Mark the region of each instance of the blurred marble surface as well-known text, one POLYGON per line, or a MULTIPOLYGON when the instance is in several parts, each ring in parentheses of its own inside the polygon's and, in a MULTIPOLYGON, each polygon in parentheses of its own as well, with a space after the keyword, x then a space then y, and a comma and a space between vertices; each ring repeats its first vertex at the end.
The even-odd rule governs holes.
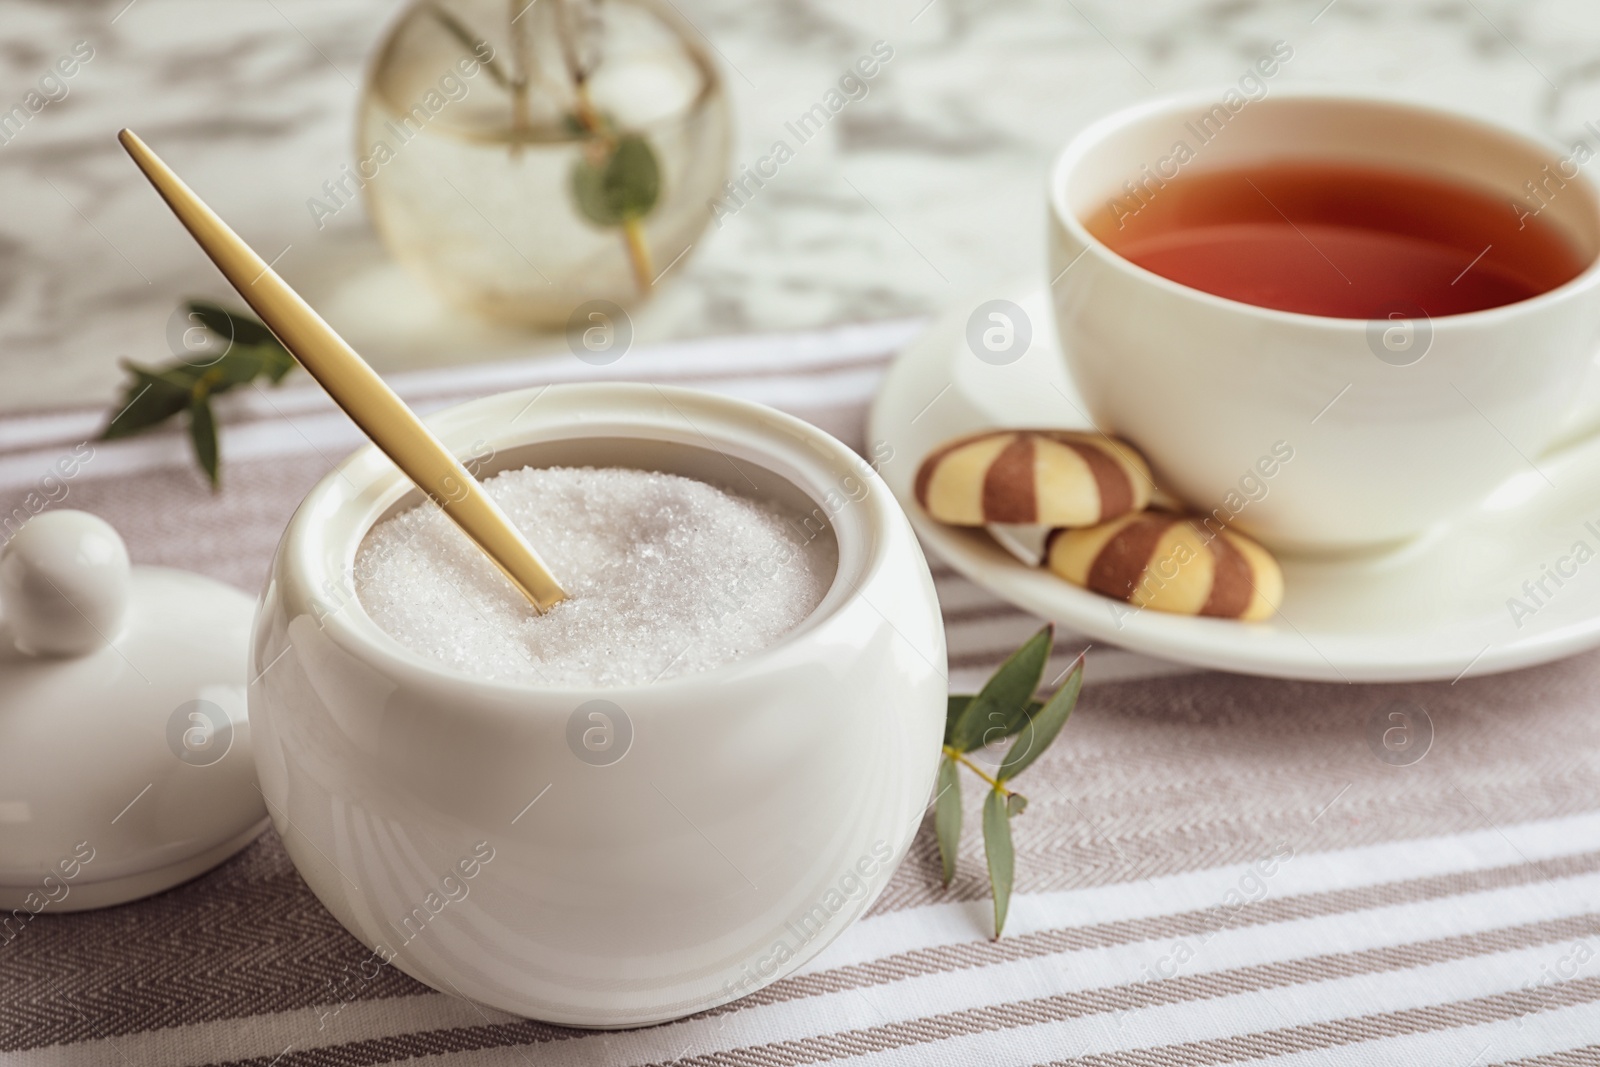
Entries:
MULTIPOLYGON (((1050 156, 1069 135, 1099 115, 1156 93, 1229 85, 1278 39, 1295 49, 1277 82, 1384 87, 1415 98, 1458 105, 1569 141, 1600 114, 1600 14, 1589 0, 1165 0, 1137 5, 1081 0, 678 0, 674 3, 722 57, 737 116, 736 163, 754 160, 877 39, 896 51, 863 100, 852 103, 741 211, 713 226, 669 286, 635 316, 637 341, 801 328, 929 313, 1019 273, 1042 269, 1042 189, 1050 156)), ((0 411, 111 401, 120 378, 116 358, 164 359, 166 321, 181 297, 227 291, 114 144, 116 128, 134 126, 381 370, 516 356, 571 359, 562 338, 497 328, 449 310, 387 260, 363 214, 344 210, 319 232, 305 203, 353 154, 354 107, 365 64, 396 4, 388 0, 0 0, 0 112, 11 108, 81 41, 94 51, 50 102, 0 148, 0 411)))

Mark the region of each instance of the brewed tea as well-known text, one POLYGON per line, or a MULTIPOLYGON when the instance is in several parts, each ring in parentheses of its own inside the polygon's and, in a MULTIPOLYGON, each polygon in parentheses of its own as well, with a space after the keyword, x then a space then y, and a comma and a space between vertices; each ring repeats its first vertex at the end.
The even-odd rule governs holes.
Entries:
POLYGON ((1418 305, 1431 317, 1487 309, 1528 299, 1573 279, 1586 265, 1564 235, 1549 221, 1485 190, 1433 176, 1347 164, 1296 162, 1181 173, 1162 183, 1150 177, 1084 220, 1089 231, 1121 256, 1146 269, 1192 288, 1262 307, 1338 318, 1382 318, 1401 305, 1418 305))

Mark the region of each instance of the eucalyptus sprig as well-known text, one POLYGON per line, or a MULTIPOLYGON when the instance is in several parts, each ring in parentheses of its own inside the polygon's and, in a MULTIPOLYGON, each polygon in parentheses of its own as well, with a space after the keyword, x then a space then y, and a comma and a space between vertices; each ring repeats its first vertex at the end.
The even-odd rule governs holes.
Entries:
POLYGON ((1014 880, 1015 858, 1009 821, 1025 810, 1028 798, 1010 788, 1010 783, 1045 751, 1060 733, 1076 705, 1083 683, 1084 659, 1081 654, 1056 692, 1044 701, 1034 700, 1053 641, 1053 626, 1047 625, 1016 650, 987 681, 977 695, 949 695, 942 756, 936 785, 935 828, 945 886, 953 880, 963 819, 959 767, 965 767, 986 784, 982 821, 987 866, 994 902, 995 936, 998 940, 1005 924, 1014 880), (990 772, 967 757, 970 752, 1014 737, 1001 763, 990 772))
POLYGON ((112 440, 144 432, 183 412, 188 412, 188 428, 196 459, 214 489, 220 486, 220 458, 217 426, 210 398, 262 377, 277 385, 294 366, 296 361, 264 324, 247 314, 232 312, 208 301, 194 300, 187 302, 181 345, 192 356, 155 368, 124 359, 122 365, 130 377, 119 405, 113 409, 99 439, 112 440))
MULTIPOLYGON (((576 211, 598 229, 619 229, 638 290, 648 292, 654 285, 654 267, 642 224, 659 201, 662 188, 661 166, 655 149, 642 133, 626 130, 594 104, 588 87, 600 59, 598 44, 585 55, 580 36, 599 21, 591 17, 588 26, 577 25, 595 13, 593 0, 555 0, 547 7, 566 72, 572 103, 563 120, 567 130, 581 139, 580 150, 569 171, 569 188, 576 211)), ((512 42, 512 67, 509 72, 493 57, 480 62, 494 81, 512 95, 512 156, 521 152, 524 139, 530 140, 528 95, 532 87, 533 57, 529 39, 534 18, 522 19, 532 5, 524 0, 508 0, 509 32, 512 42)), ((485 40, 437 2, 429 8, 436 21, 465 50, 476 56, 485 40)))
POLYGON ((655 152, 643 135, 617 132, 611 123, 586 106, 575 113, 590 141, 573 165, 570 180, 572 195, 579 210, 594 226, 621 228, 638 287, 643 291, 653 286, 651 259, 642 226, 643 219, 651 212, 659 199, 661 183, 659 166, 655 152))

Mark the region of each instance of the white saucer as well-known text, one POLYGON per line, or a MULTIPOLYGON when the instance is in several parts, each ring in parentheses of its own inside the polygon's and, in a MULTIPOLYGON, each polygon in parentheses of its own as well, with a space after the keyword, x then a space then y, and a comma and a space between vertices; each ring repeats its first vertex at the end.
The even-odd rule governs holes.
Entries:
POLYGON ((1380 553, 1329 559, 1281 556, 1287 588, 1281 611, 1272 620, 1254 624, 1135 611, 1021 563, 982 531, 947 527, 926 518, 912 496, 913 477, 923 456, 951 436, 993 426, 1087 427, 1086 407, 1066 375, 1045 293, 1040 286, 1019 285, 1000 295, 1021 305, 1031 321, 1032 343, 1021 359, 1003 366, 980 361, 967 346, 965 332, 973 301, 941 319, 902 352, 888 373, 870 414, 870 441, 894 450, 879 471, 909 515, 925 545, 966 577, 1010 603, 1102 642, 1184 663, 1262 675, 1345 682, 1454 679, 1538 664, 1600 645, 1600 440, 1590 440, 1544 458, 1496 490, 1475 510, 1407 544, 1380 553), (1570 552, 1583 542, 1593 557, 1579 564, 1570 552), (1536 601, 1522 587, 1545 579, 1536 601), (1514 617, 1511 597, 1532 610, 1514 617), (1558 565, 1572 577, 1547 577, 1558 565))

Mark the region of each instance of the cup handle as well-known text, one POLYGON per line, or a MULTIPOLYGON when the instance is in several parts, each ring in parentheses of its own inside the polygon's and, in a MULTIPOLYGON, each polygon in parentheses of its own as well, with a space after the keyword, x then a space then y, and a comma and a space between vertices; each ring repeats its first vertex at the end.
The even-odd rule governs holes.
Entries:
POLYGON ((1600 351, 1597 351, 1580 386, 1572 406, 1561 421, 1560 426, 1551 442, 1545 449, 1543 454, 1548 455, 1583 441, 1600 435, 1600 351))

